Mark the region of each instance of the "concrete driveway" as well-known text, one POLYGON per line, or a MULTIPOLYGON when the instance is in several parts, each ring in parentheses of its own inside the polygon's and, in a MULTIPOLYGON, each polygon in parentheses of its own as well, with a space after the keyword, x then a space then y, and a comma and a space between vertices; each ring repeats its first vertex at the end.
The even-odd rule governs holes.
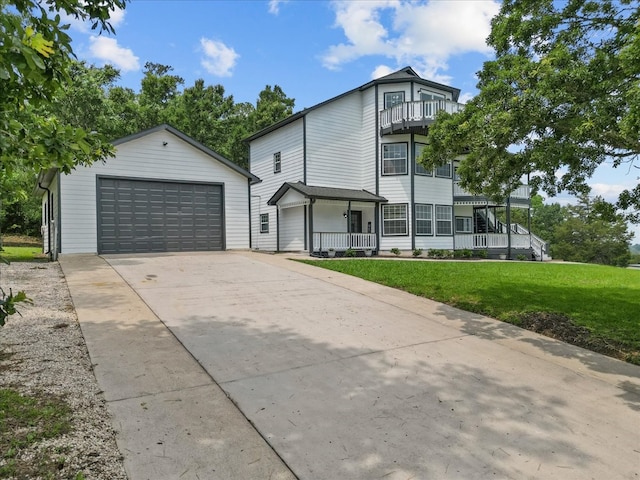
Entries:
POLYGON ((106 257, 107 262, 127 282, 224 391, 299 479, 458 479, 504 478, 574 479, 601 478, 640 479, 640 367, 629 365, 498 322, 361 280, 298 263, 280 256, 252 253, 213 253, 209 254, 106 257))

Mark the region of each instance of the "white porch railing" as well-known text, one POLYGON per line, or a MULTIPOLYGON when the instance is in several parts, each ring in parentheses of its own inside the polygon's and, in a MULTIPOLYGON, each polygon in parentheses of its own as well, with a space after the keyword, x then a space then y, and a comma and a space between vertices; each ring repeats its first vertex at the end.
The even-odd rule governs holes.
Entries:
POLYGON ((336 251, 345 251, 350 248, 356 250, 377 250, 377 242, 375 234, 361 233, 325 232, 314 232, 313 237, 313 252, 323 252, 332 249, 336 251))
POLYGON ((432 122, 439 111, 445 111, 449 113, 456 113, 463 109, 464 105, 447 100, 431 100, 429 101, 421 101, 405 102, 384 110, 380 112, 380 126, 382 129, 389 128, 393 126, 402 126, 407 122, 432 122))
MULTIPOLYGON (((509 243, 508 235, 500 233, 490 233, 486 234, 455 235, 455 246, 456 250, 463 249, 488 249, 507 248, 509 243)), ((533 247, 530 235, 525 235, 511 234, 511 248, 518 248, 527 249, 533 247)))

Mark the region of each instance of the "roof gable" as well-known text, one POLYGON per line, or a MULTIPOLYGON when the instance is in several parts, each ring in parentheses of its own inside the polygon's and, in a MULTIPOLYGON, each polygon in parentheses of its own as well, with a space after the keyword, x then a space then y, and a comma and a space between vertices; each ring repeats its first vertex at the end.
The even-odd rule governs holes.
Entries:
POLYGON ((261 180, 250 172, 231 161, 180 131, 173 127, 167 124, 162 124, 155 127, 116 140, 111 143, 115 146, 118 146, 161 131, 166 131, 199 150, 208 156, 249 179, 253 183, 259 183, 261 180))
POLYGON ((376 85, 403 82, 414 82, 428 87, 446 91, 451 93, 453 101, 457 101, 460 94, 460 89, 421 78, 411 67, 407 66, 402 69, 387 75, 371 81, 361 86, 348 91, 311 107, 307 108, 263 129, 244 139, 244 142, 250 142, 299 119, 303 117, 308 113, 323 106, 355 92, 363 91, 376 85))
POLYGON ((292 189, 305 197, 311 199, 343 200, 346 201, 379 202, 387 202, 386 198, 374 194, 365 190, 357 190, 332 187, 310 186, 300 182, 285 182, 267 202, 268 205, 276 205, 283 196, 292 189))

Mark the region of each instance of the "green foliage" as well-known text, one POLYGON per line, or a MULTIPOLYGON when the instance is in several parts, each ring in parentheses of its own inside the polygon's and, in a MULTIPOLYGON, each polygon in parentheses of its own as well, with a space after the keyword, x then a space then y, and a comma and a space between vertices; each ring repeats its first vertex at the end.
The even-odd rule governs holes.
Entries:
POLYGON ((422 255, 423 251, 423 249, 419 248, 415 248, 412 253, 413 257, 418 257, 422 255))
POLYGON ((429 249, 427 255, 432 258, 441 259, 453 258, 454 256, 454 252, 450 250, 444 249, 429 249))
MULTIPOLYGON (((486 62, 479 74, 479 94, 468 103, 462 112, 452 115, 442 112, 429 133, 428 144, 423 152, 422 162, 426 168, 431 168, 467 152, 458 169, 461 185, 472 193, 482 193, 497 199, 503 198, 519 184, 523 175, 531 175, 530 184, 552 195, 564 190, 577 194, 588 192, 587 180, 602 162, 611 158, 614 166, 634 161, 640 153, 638 134, 640 130, 640 32, 640 8, 635 0, 574 0, 563 2, 548 0, 504 0, 499 15, 494 17, 488 42, 496 51, 496 59, 486 62)), ((620 197, 623 204, 636 209, 640 206, 640 187, 620 197)))
POLYGON ((401 253, 400 249, 399 249, 395 247, 390 250, 391 253, 397 256, 399 256, 401 253))
POLYGON ((472 258, 473 256, 473 251, 469 249, 463 249, 461 250, 455 250, 453 253, 453 257, 456 258, 472 258))
POLYGON ((53 438, 64 434, 70 430, 71 409, 65 402, 49 395, 30 396, 22 395, 13 389, 0 389, 0 450, 3 462, 0 462, 0 478, 57 478, 59 467, 64 458, 44 450, 38 453, 37 458, 26 461, 16 459, 18 451, 43 440, 53 438))
POLYGON ((518 254, 516 257, 517 260, 521 261, 525 261, 529 260, 528 256, 524 254, 518 254))
POLYGON ((367 260, 354 260, 340 262, 305 262, 397 288, 469 311, 490 316, 505 321, 517 322, 524 314, 544 312, 564 314, 576 324, 588 328, 594 337, 611 341, 624 346, 625 358, 631 362, 640 352, 640 271, 599 265, 561 264, 534 262, 426 262, 367 260))
POLYGON ((21 303, 32 303, 31 299, 28 298, 25 292, 21 291, 14 295, 10 288, 8 296, 2 288, 0 289, 0 327, 4 326, 8 317, 15 314, 20 314, 16 308, 16 304, 21 303))
POLYGON ((566 260, 587 263, 595 263, 625 267, 630 261, 630 254, 629 247, 632 236, 623 216, 615 212, 615 207, 598 197, 592 200, 585 196, 581 196, 578 205, 564 207, 565 217, 562 222, 555 226, 553 233, 552 256, 566 260))
POLYGON ((344 253, 344 256, 347 257, 355 257, 356 255, 356 251, 353 249, 352 248, 348 248, 344 253))
POLYGON ((42 246, 3 246, 2 258, 8 262, 31 262, 46 261, 47 257, 42 252, 42 246))
POLYGON ((486 250, 478 250, 474 252, 473 255, 474 256, 478 258, 484 259, 488 258, 488 251, 486 250))

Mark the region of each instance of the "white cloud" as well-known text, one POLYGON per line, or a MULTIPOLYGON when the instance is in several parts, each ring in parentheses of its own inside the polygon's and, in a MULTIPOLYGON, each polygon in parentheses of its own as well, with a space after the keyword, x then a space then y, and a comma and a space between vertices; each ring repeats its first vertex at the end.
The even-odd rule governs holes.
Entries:
POLYGON ((376 67, 372 73, 371 78, 372 80, 377 79, 390 74, 396 71, 392 68, 388 66, 384 65, 380 65, 376 67))
POLYGON ((458 102, 464 104, 465 104, 475 97, 475 94, 474 94, 467 92, 463 92, 460 96, 458 102))
POLYGON ((412 65, 418 73, 429 79, 445 83, 452 77, 445 75, 449 58, 454 55, 471 52, 490 54, 491 50, 486 43, 486 38, 490 32, 490 21, 499 11, 500 5, 497 0, 421 1, 393 0, 359 1, 339 0, 332 3, 336 15, 335 26, 343 30, 347 42, 328 47, 322 59, 325 68, 337 69, 344 64, 364 56, 379 55, 395 60, 397 67, 412 65))
POLYGON ((279 13, 280 5, 284 3, 286 3, 290 0, 270 0, 268 5, 268 9, 269 13, 276 15, 279 13))
POLYGON ((113 65, 117 68, 124 72, 138 70, 140 66, 138 57, 134 55, 133 50, 119 46, 116 39, 102 36, 90 36, 90 45, 89 50, 92 57, 97 59, 104 63, 108 63, 113 65))
POLYGON ((222 42, 210 39, 202 38, 200 41, 205 56, 201 60, 201 64, 210 74, 221 77, 232 76, 232 70, 235 66, 239 56, 233 48, 227 46, 222 42))

